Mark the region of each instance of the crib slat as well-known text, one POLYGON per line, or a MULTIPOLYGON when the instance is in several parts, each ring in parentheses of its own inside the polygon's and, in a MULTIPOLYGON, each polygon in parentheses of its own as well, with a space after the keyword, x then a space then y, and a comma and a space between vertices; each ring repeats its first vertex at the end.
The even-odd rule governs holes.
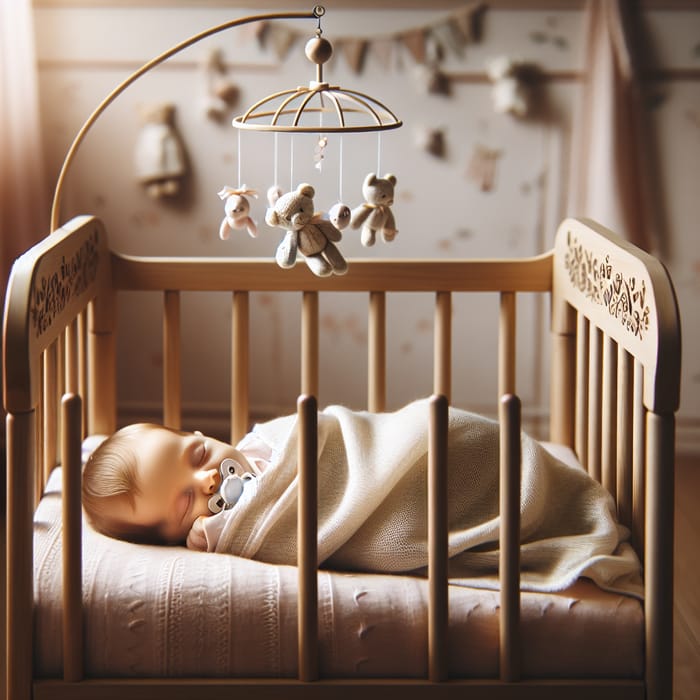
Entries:
POLYGON ((447 462, 449 406, 447 398, 443 395, 432 396, 430 404, 428 481, 429 605, 428 661, 429 667, 429 679, 435 682, 447 680, 448 674, 448 563, 447 462))
POLYGON ((576 391, 576 314, 574 309, 567 303, 562 314, 566 319, 566 323, 558 324, 552 323, 551 344, 550 405, 550 441, 575 449, 576 391))
POLYGON ((58 351, 59 341, 57 340, 50 345, 44 353, 44 374, 43 378, 44 390, 42 413, 43 435, 42 454, 43 470, 42 481, 34 484, 39 496, 51 472, 56 464, 57 456, 58 408, 56 396, 60 396, 58 362, 58 351))
POLYGON ((65 394, 62 403, 62 415, 61 456, 63 488, 62 516, 63 520, 63 636, 64 681, 72 682, 81 680, 83 675, 83 626, 82 601, 81 465, 82 402, 79 396, 74 394, 65 394))
POLYGON ((297 400, 298 423, 298 469, 299 485, 297 526, 298 558, 298 680, 311 681, 318 679, 318 643, 317 522, 318 514, 317 475, 317 402, 314 396, 303 395, 297 400))
POLYGON ((597 328, 592 326, 589 330, 589 340, 588 419, 587 448, 587 470, 595 480, 601 481, 601 413, 602 389, 602 332, 597 328))
POLYGON ((521 405, 518 396, 510 394, 502 397, 499 407, 500 433, 500 508, 501 527, 499 547, 500 619, 500 679, 505 682, 519 680, 521 664, 520 645, 520 504, 521 476, 521 405))
POLYGON ((249 292, 233 292, 232 327, 232 343, 231 408, 231 443, 235 445, 241 440, 248 430, 249 418, 249 292))
POLYGON ((444 395, 449 402, 451 395, 451 357, 452 335, 452 296, 450 292, 436 292, 434 343, 434 394, 444 395))
POLYGON ((78 321, 76 317, 66 328, 65 337, 65 360, 66 364, 65 373, 65 381, 66 393, 78 394, 79 390, 79 348, 78 321))
POLYGON ((384 292, 370 292, 368 312, 368 409, 373 412, 380 412, 385 410, 386 402, 386 296, 384 292))
POLYGON ((605 335, 603 341, 602 388, 601 425, 601 464, 602 484, 615 499, 617 486, 616 471, 616 428, 615 424, 617 412, 617 347, 613 339, 605 335))
POLYGON ((644 560, 645 542, 646 478, 646 409, 643 404, 644 367, 637 359, 634 364, 633 387, 633 477, 633 494, 632 498, 633 518, 632 534, 634 547, 642 560, 644 560))
POLYGON ((580 463, 587 467, 588 459, 588 391, 589 357, 588 353, 589 343, 589 322, 580 311, 577 315, 576 356, 576 395, 575 444, 575 450, 580 463))
POLYGON ((88 307, 88 354, 89 358, 88 379, 89 390, 87 395, 88 411, 88 421, 87 432, 94 434, 110 434, 116 430, 116 340, 114 331, 115 315, 114 295, 106 295, 97 300, 93 300, 88 307))
POLYGON ((618 345, 617 380, 617 435, 616 439, 617 451, 617 497, 618 515, 621 522, 631 528, 632 524, 632 494, 633 452, 632 448, 633 440, 633 365, 631 356, 622 347, 618 345))
POLYGON ((516 354, 516 305, 515 292, 501 292, 500 297, 499 332, 498 387, 500 397, 515 392, 516 372, 515 358, 516 354))
POLYGON ((163 323, 163 417, 164 425, 177 429, 181 429, 181 343, 180 295, 179 291, 167 290, 164 294, 163 323))
POLYGON ((87 364, 88 351, 87 346, 88 339, 87 332, 87 310, 85 309, 78 315, 78 392, 82 399, 82 435, 86 436, 88 423, 87 412, 87 402, 86 398, 88 393, 87 364))
POLYGON ((319 329, 319 301, 318 292, 304 291, 302 299, 301 348, 301 393, 313 396, 318 396, 319 329))

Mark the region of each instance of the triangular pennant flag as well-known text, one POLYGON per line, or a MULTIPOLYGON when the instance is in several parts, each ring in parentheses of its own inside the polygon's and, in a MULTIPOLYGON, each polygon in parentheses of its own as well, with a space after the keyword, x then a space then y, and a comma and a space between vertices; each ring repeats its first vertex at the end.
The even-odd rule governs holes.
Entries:
POLYGON ((403 44, 409 51, 416 62, 421 63, 425 62, 425 30, 422 28, 418 28, 401 34, 400 37, 403 44))
POLYGON ((467 42, 474 42, 479 41, 481 34, 481 19, 486 6, 482 3, 471 4, 453 13, 452 17, 456 26, 467 42))
POLYGON ((250 43, 253 39, 257 39, 262 27, 263 23, 252 22, 241 26, 237 28, 239 34, 241 46, 250 43))
POLYGON ((384 69, 388 70, 390 67, 394 44, 394 40, 389 38, 379 38, 377 39, 373 39, 370 46, 374 54, 380 62, 384 69))
POLYGON ((257 30, 254 35, 257 40, 260 47, 264 48, 266 43, 267 36, 268 36, 271 25, 267 21, 263 21, 257 24, 257 30))
POLYGON ((362 71, 365 56, 367 47, 367 41, 363 39, 346 39, 348 38, 342 40, 342 46, 343 52, 348 63, 353 72, 358 73, 362 71))
POLYGON ((268 39, 280 61, 285 59, 290 49, 297 37, 294 31, 280 24, 274 24, 270 26, 268 39))
POLYGON ((464 55, 464 40, 461 33, 452 18, 449 18, 444 21, 432 26, 431 31, 434 38, 443 48, 448 48, 461 59, 464 55))

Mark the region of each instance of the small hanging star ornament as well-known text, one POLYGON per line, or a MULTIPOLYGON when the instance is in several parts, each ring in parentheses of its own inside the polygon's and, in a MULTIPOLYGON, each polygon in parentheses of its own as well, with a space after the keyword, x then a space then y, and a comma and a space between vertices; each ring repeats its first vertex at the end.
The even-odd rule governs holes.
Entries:
POLYGON ((322 162, 325 156, 325 152, 328 142, 328 137, 323 135, 318 137, 319 138, 316 146, 314 150, 314 156, 315 168, 320 171, 322 170, 322 162))

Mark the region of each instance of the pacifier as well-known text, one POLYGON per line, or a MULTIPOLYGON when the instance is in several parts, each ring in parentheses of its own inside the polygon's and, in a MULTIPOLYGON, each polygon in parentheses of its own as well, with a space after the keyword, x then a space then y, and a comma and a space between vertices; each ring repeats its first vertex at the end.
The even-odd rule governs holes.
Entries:
POLYGON ((217 493, 210 497, 208 504, 209 510, 214 514, 232 508, 238 501, 242 495, 244 490, 245 482, 250 481, 255 475, 243 471, 243 467, 236 461, 230 458, 226 458, 221 462, 219 470, 221 477, 221 484, 217 493), (239 470, 244 472, 242 477, 236 473, 237 466, 239 470))

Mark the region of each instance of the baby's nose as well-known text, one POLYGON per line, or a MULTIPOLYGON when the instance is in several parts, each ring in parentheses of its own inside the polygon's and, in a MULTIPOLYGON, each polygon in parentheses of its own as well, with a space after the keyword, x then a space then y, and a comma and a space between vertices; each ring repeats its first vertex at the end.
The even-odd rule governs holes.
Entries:
POLYGON ((214 468, 201 470, 197 475, 202 487, 203 492, 207 494, 212 494, 216 492, 220 485, 220 475, 218 469, 214 468))

